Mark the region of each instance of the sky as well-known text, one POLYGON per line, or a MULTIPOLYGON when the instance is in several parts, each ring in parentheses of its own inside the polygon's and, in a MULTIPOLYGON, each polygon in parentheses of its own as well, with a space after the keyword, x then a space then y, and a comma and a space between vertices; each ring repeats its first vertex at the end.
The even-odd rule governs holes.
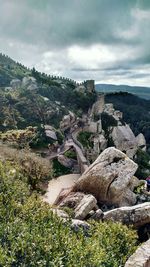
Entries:
POLYGON ((93 79, 98 83, 106 83, 150 86, 150 51, 149 47, 150 43, 150 0, 0 0, 0 52, 7 54, 12 58, 31 68, 34 67, 39 71, 54 75, 59 75, 81 81, 88 79, 93 79))

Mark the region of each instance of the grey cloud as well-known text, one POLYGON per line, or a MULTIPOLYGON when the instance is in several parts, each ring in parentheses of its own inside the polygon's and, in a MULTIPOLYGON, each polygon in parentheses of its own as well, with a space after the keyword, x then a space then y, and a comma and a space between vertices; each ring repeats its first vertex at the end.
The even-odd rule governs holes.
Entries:
MULTIPOLYGON (((36 65, 39 70, 49 73, 60 73, 60 75, 68 76, 78 80, 95 77, 93 78, 97 80, 101 79, 105 80, 110 77, 115 81, 115 77, 125 79, 131 79, 140 77, 144 78, 144 74, 139 74, 136 69, 140 68, 144 70, 150 63, 149 47, 150 37, 150 19, 147 12, 150 12, 150 0, 55 0, 0 0, 0 50, 22 63, 31 67, 36 65), (104 65, 100 61, 97 67, 90 66, 85 68, 75 64, 68 58, 67 49, 72 46, 77 45, 81 47, 89 47, 96 44, 102 44, 111 48, 117 56, 117 49, 122 49, 122 55, 124 55, 124 45, 126 45, 126 50, 131 50, 138 49, 134 56, 125 59, 117 58, 116 62, 104 65), (45 52, 52 52, 53 56, 48 59, 43 56, 45 52)), ((146 71, 145 78, 148 76, 146 71)), ((149 82, 147 79, 145 82, 149 82)))

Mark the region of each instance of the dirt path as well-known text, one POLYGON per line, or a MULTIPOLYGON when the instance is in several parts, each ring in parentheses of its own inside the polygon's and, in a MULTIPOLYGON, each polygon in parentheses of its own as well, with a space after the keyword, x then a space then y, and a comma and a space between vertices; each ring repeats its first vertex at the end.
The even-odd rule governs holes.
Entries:
POLYGON ((63 188, 67 188, 73 186, 74 184, 78 179, 81 175, 79 174, 67 174, 69 175, 64 175, 59 177, 56 179, 52 179, 49 183, 47 191, 43 198, 44 201, 50 204, 53 204, 58 196, 60 192, 63 188))

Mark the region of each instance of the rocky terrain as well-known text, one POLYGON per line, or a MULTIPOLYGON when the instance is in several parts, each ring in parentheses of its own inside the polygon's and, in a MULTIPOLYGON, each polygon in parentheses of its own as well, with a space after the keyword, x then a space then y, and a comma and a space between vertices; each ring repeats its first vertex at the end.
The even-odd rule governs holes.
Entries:
MULTIPOLYGON (((83 231, 83 239, 89 235, 92 228, 92 223, 105 224, 121 223, 121 225, 131 226, 139 233, 139 242, 146 241, 128 261, 125 266, 134 266, 138 260, 138 266, 149 266, 150 262, 148 240, 150 236, 150 194, 147 190, 145 178, 150 175, 150 157, 147 151, 147 139, 142 132, 135 133, 125 121, 123 112, 118 109, 101 93, 96 94, 94 81, 89 80, 79 84, 74 81, 62 77, 50 76, 39 73, 35 69, 29 70, 1 54, 0 59, 0 113, 1 169, 3 169, 3 163, 7 161, 13 165, 6 173, 6 178, 18 179, 24 175, 20 183, 25 183, 25 192, 28 192, 26 198, 42 191, 47 190, 46 195, 40 197, 39 204, 35 201, 39 208, 45 201, 51 205, 45 206, 60 219, 62 227, 70 222, 69 228, 76 232, 83 231), (47 196, 52 184, 55 193, 55 184, 58 185, 59 180, 53 179, 48 186, 49 176, 55 178, 68 173, 75 175, 76 179, 64 184, 56 194, 53 204, 47 196), (17 167, 21 173, 18 177, 17 167)), ((14 204, 14 209, 18 210, 24 201, 20 204, 14 204)), ((118 266, 123 266, 126 260, 122 260, 118 266)), ((2 170, 2 177, 6 170, 2 170)), ((7 191, 4 182, 3 188, 7 191)), ((24 217, 20 212, 18 216, 24 217)), ((127 256, 131 256, 131 252, 127 256)))

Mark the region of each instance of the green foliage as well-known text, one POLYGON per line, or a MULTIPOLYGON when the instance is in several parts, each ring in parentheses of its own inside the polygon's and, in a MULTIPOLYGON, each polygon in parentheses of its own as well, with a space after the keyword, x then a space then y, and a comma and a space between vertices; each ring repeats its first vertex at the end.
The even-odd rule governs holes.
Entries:
POLYGON ((109 127, 116 126, 117 126, 117 122, 114 118, 114 117, 104 112, 101 114, 102 126, 102 127, 105 132, 109 131, 109 127))
POLYGON ((65 175, 71 173, 71 172, 70 168, 68 168, 64 166, 56 159, 54 159, 53 162, 53 175, 54 177, 58 177, 62 175, 65 175))
POLYGON ((3 162, 4 161, 6 160, 10 162, 12 166, 18 166, 22 173, 27 179, 28 184, 29 184, 31 189, 34 190, 39 190, 40 188, 40 184, 46 181, 51 179, 53 175, 52 166, 49 160, 43 158, 38 156, 35 154, 27 150, 18 150, 4 145, 0 145, 0 149, 1 153, 0 158, 3 162))
POLYGON ((77 160, 77 156, 75 151, 73 150, 69 150, 65 152, 64 155, 65 156, 72 159, 77 160))
POLYGON ((135 175, 139 178, 142 179, 143 179, 147 178, 150 174, 150 155, 144 151, 140 150, 142 149, 137 149, 139 150, 137 151, 135 161, 138 165, 138 169, 135 175), (149 170, 149 173, 146 171, 149 170))
POLYGON ((89 148, 93 148, 92 133, 84 131, 82 132, 80 132, 77 137, 77 140, 84 146, 82 147, 89 148))
POLYGON ((70 222, 63 223, 59 218, 52 214, 48 204, 42 203, 38 196, 34 194, 30 195, 30 191, 22 174, 18 169, 14 175, 12 174, 10 165, 4 164, 0 164, 0 218, 1 222, 0 227, 0 266, 9 267, 13 266, 50 267, 52 266, 59 267, 63 266, 68 267, 74 266, 81 267, 96 267, 105 266, 109 267, 116 266, 123 266, 127 258, 135 251, 137 239, 135 232, 120 224, 108 223, 96 223, 92 224, 87 237, 82 231, 77 232, 71 231, 70 222))

